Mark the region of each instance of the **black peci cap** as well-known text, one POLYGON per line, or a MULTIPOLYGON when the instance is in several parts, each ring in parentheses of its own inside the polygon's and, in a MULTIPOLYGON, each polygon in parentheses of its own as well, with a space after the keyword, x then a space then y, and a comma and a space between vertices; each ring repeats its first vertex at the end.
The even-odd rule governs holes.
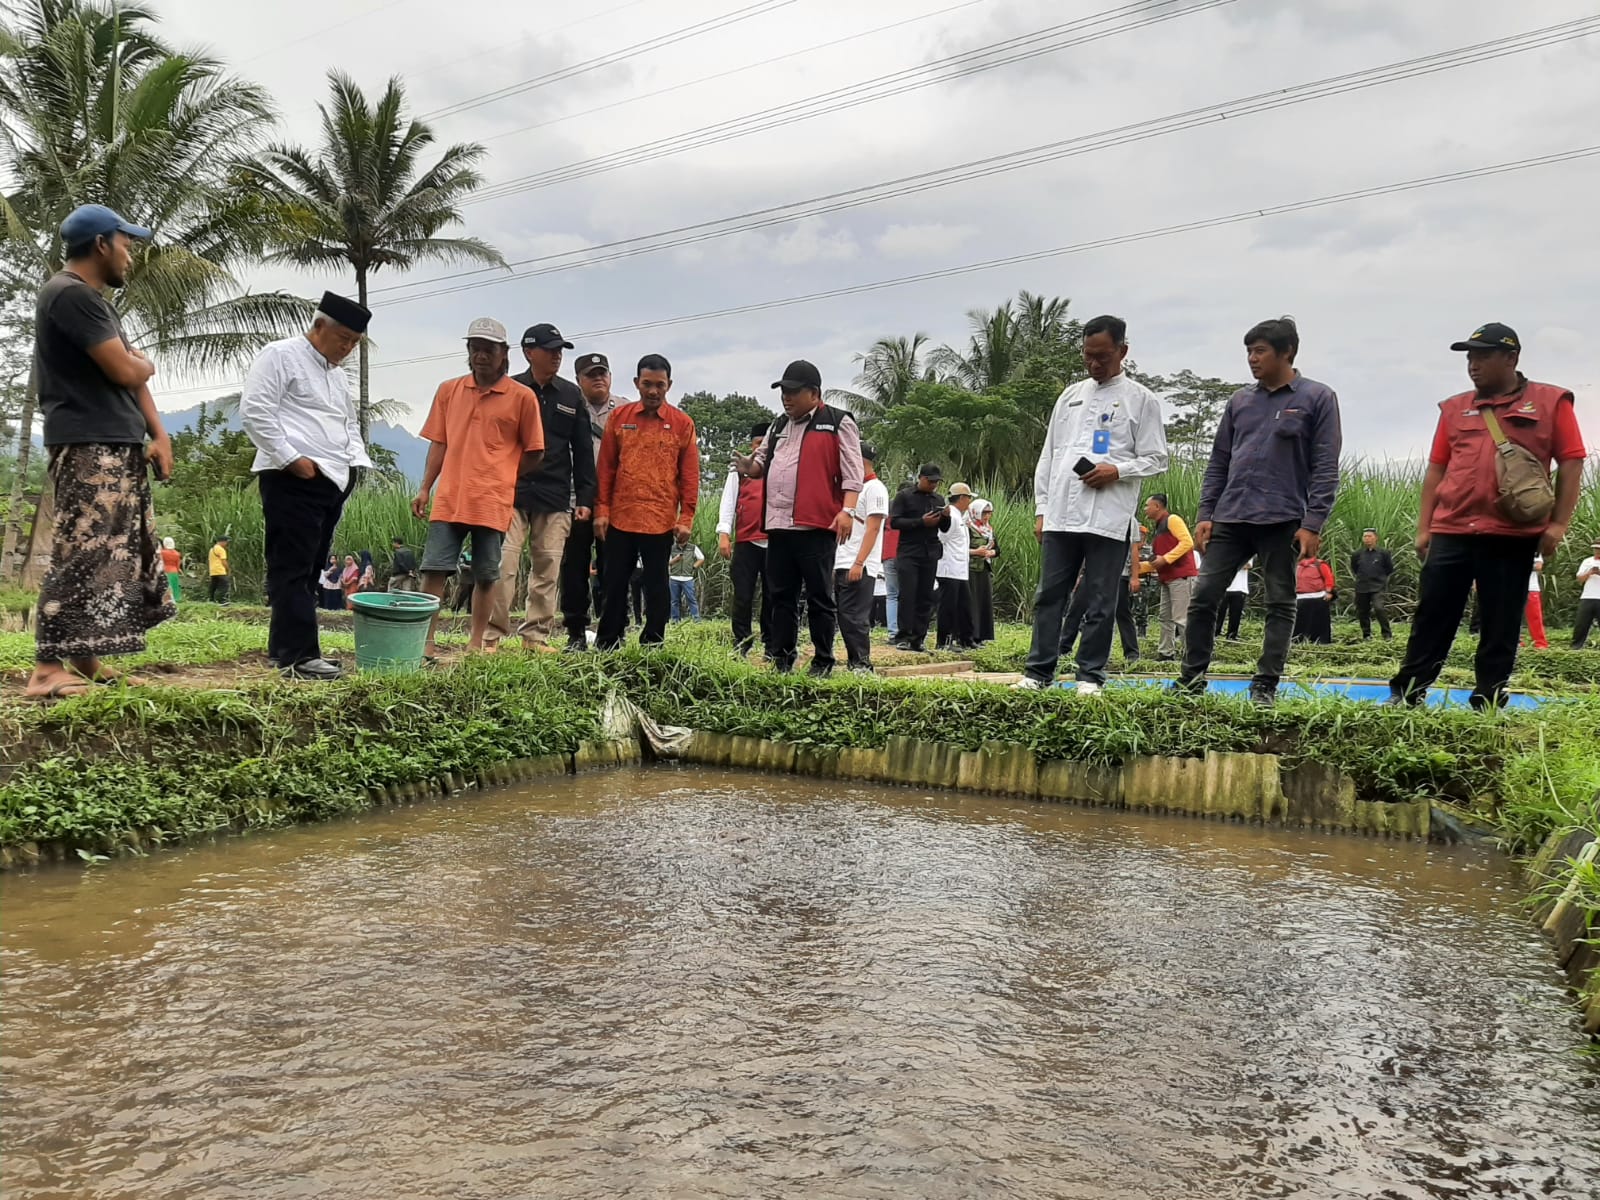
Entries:
POLYGON ((874 446, 869 443, 863 443, 860 448, 860 452, 863 459, 876 462, 877 458, 877 453, 874 446))
POLYGON ((318 309, 320 313, 355 333, 364 334, 367 330, 372 315, 370 310, 356 302, 334 292, 326 291, 322 297, 318 309))
POLYGON ((574 345, 566 340, 557 327, 549 323, 540 323, 527 328, 522 336, 521 343, 522 347, 532 347, 544 349, 572 349, 574 345))
POLYGON ((816 366, 805 360, 796 360, 785 368, 782 378, 771 385, 775 389, 793 390, 807 388, 821 389, 822 383, 820 372, 816 366))
POLYGON ((1514 330, 1508 325, 1497 322, 1491 322, 1477 328, 1467 339, 1453 343, 1449 349, 1456 352, 1474 349, 1507 349, 1520 352, 1520 340, 1514 330))
POLYGON ((608 358, 603 354, 591 352, 577 357, 574 363, 574 371, 576 376, 581 377, 598 368, 605 371, 610 372, 608 358))

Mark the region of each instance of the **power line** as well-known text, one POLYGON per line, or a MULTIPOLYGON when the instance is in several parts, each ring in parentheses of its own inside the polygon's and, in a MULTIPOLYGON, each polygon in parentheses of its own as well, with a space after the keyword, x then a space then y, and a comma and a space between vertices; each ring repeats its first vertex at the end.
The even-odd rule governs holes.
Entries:
MULTIPOLYGON (((790 297, 727 307, 715 310, 579 332, 570 336, 576 339, 593 339, 778 309, 978 273, 999 268, 1158 239, 1454 183, 1512 173, 1600 156, 1600 144, 1353 190, 1285 204, 1248 209, 1216 217, 1166 225, 1142 231, 1079 242, 1063 246, 790 297)), ((374 363, 374 370, 460 359, 459 351, 374 363)), ((163 396, 220 390, 237 384, 223 383, 164 391, 163 396)))
POLYGON ((662 49, 705 33, 722 29, 794 4, 799 0, 759 0, 754 3, 589 60, 463 100, 422 115, 424 120, 453 116, 480 108, 517 95, 609 67, 651 51, 662 49))
POLYGON ((490 185, 462 203, 480 203, 580 179, 785 126, 1027 60, 1237 2, 1233 0, 1140 0, 1134 3, 844 87, 621 150, 490 185), (1130 17, 1135 19, 1106 28, 1097 28, 1130 17), (1189 6, 1168 11, 1185 2, 1189 6))
POLYGON ((885 32, 891 31, 984 3, 990 0, 962 0, 957 4, 797 50, 713 74, 681 82, 650 92, 634 94, 612 102, 487 136, 480 140, 487 142, 551 127, 572 120, 659 97, 702 84, 727 78, 796 58, 827 50, 885 32))
POLYGON ((1026 168, 1228 120, 1416 78, 1558 44, 1600 32, 1600 15, 1489 41, 1188 110, 1179 113, 992 156, 827 195, 579 249, 518 260, 511 266, 543 265, 486 280, 480 277, 498 268, 474 269, 374 290, 373 296, 426 287, 385 301, 387 306, 602 264, 849 209, 1026 168), (427 287, 457 279, 479 280, 449 287, 427 287))

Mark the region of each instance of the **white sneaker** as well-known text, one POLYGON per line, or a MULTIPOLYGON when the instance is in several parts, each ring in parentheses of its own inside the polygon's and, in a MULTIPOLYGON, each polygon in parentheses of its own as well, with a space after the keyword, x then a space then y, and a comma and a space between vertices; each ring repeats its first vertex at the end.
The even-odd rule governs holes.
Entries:
POLYGON ((1079 696, 1089 696, 1100 695, 1103 691, 1102 685, 1089 681, 1078 681, 1076 684, 1076 691, 1079 696))
POLYGON ((1009 690, 1044 690, 1047 685, 1041 681, 1025 675, 1019 680, 1011 685, 1009 690))

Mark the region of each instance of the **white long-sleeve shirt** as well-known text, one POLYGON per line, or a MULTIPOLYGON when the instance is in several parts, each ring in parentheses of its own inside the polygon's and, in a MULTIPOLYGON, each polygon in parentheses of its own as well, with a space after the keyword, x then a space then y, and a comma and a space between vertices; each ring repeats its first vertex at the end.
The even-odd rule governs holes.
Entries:
POLYGON ((937 579, 967 580, 970 574, 971 550, 966 517, 960 510, 952 506, 950 510, 950 529, 940 532, 941 554, 935 573, 937 579))
MULTIPOLYGON (((731 469, 722 491, 716 533, 732 537, 736 530, 738 497, 743 479, 731 469)), ((765 548, 769 542, 763 537, 753 540, 752 544, 765 548)))
POLYGON ((271 342, 259 352, 245 380, 239 404, 241 422, 258 451, 251 470, 256 472, 281 469, 302 456, 311 459, 325 477, 342 489, 348 484, 352 467, 372 465, 360 434, 359 418, 350 394, 348 377, 340 366, 331 365, 304 335, 271 342))
POLYGON ((1087 533, 1119 540, 1125 538, 1139 500, 1140 479, 1160 474, 1168 465, 1168 446, 1163 424, 1160 400, 1150 390, 1121 374, 1101 385, 1089 378, 1067 387, 1055 403, 1034 476, 1036 515, 1043 516, 1045 532, 1087 533), (1082 458, 1116 466, 1119 480, 1099 489, 1087 488, 1071 468, 1082 458), (1095 450, 1096 431, 1103 431, 1103 449, 1095 450))

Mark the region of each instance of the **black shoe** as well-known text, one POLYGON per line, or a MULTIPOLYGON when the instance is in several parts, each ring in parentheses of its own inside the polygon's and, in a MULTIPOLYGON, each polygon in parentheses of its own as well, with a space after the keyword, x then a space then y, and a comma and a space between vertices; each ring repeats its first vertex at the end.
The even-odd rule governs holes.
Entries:
POLYGON ((867 676, 874 676, 876 673, 870 664, 858 664, 848 668, 850 673, 867 676))
POLYGON ((337 665, 322 659, 312 659, 283 668, 281 672, 286 678, 309 681, 332 681, 341 677, 342 671, 337 665))
POLYGON ((922 644, 910 644, 903 647, 904 651, 920 655, 930 653, 922 644))
POLYGON ((807 676, 813 678, 825 679, 831 677, 833 670, 832 666, 819 667, 814 664, 807 669, 807 676))
POLYGON ((1496 711, 1506 703, 1505 693, 1498 693, 1492 696, 1481 694, 1475 690, 1468 696, 1468 703, 1472 710, 1477 712, 1496 711))
POLYGON ((1176 679, 1166 689, 1178 695, 1193 697, 1203 696, 1207 690, 1207 682, 1203 679, 1188 680, 1176 679))
POLYGON ((1382 703, 1382 707, 1398 707, 1417 708, 1422 706, 1424 695, 1419 693, 1408 696, 1398 692, 1392 692, 1382 703))
POLYGON ((1252 683, 1249 690, 1249 699, 1251 703, 1259 707, 1273 707, 1276 702, 1276 687, 1263 684, 1252 683))
POLYGON ((576 654, 588 652, 590 648, 587 639, 569 638, 561 653, 570 654, 576 654))

